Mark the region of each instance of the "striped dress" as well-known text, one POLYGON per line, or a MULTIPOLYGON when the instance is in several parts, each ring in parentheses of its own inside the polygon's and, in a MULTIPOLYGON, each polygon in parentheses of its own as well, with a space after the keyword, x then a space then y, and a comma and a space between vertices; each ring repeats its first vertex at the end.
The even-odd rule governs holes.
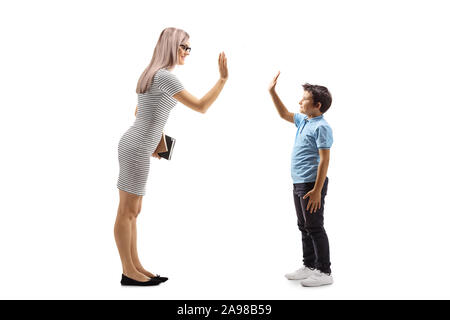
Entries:
POLYGON ((177 102, 172 96, 184 89, 181 83, 176 76, 166 69, 161 69, 156 72, 152 83, 149 90, 143 94, 138 94, 138 111, 134 123, 122 136, 118 145, 118 157, 120 170, 117 185, 118 189, 134 194, 143 196, 146 192, 146 184, 150 167, 150 159, 161 139, 162 133, 170 112, 177 102))

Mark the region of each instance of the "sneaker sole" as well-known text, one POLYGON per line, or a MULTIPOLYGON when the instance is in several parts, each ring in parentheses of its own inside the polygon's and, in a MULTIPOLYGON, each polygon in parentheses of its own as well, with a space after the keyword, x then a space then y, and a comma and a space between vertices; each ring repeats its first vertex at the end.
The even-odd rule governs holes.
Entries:
POLYGON ((309 283, 304 284, 306 283, 301 283, 302 286, 307 287, 317 287, 326 285, 330 285, 334 283, 332 282, 328 282, 330 283, 313 284, 307 284, 309 283))
POLYGON ((309 277, 301 277, 299 278, 289 277, 285 275, 285 277, 289 280, 304 280, 308 278, 309 277))

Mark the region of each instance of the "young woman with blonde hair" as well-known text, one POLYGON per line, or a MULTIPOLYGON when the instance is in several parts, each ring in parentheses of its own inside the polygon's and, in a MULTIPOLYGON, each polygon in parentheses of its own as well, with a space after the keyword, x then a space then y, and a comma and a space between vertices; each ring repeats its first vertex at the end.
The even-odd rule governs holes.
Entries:
POLYGON ((138 104, 135 114, 136 118, 133 125, 122 135, 118 145, 118 155, 120 170, 117 184, 120 198, 114 230, 115 239, 122 264, 122 285, 134 285, 143 286, 156 285, 168 279, 145 270, 138 257, 137 244, 136 220, 141 210, 142 199, 146 192, 146 184, 150 166, 150 157, 159 158, 158 153, 166 150, 163 133, 163 129, 168 118, 170 111, 178 101, 197 112, 205 113, 221 92, 228 78, 227 59, 224 53, 220 53, 218 61, 220 78, 200 100, 184 89, 183 85, 171 71, 177 65, 183 65, 191 50, 189 42, 189 36, 184 30, 173 28, 166 28, 162 32, 157 43, 150 63, 141 76, 137 84, 138 104))

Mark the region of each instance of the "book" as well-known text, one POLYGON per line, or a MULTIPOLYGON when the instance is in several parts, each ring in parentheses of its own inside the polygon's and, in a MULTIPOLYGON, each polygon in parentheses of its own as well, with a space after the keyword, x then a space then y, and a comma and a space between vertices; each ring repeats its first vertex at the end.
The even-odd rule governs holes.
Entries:
POLYGON ((167 148, 167 151, 158 153, 158 155, 162 158, 169 160, 171 160, 172 154, 176 139, 167 135, 164 135, 165 140, 167 148))

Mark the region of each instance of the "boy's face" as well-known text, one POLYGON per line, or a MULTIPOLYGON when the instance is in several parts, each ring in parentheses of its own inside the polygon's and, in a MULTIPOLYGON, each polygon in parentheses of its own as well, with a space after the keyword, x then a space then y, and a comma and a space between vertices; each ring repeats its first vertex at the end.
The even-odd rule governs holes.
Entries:
POLYGON ((300 107, 300 113, 302 113, 309 116, 315 113, 317 113, 318 109, 320 109, 320 104, 318 104, 314 105, 313 98, 312 94, 308 91, 304 91, 303 96, 299 103, 300 107))

